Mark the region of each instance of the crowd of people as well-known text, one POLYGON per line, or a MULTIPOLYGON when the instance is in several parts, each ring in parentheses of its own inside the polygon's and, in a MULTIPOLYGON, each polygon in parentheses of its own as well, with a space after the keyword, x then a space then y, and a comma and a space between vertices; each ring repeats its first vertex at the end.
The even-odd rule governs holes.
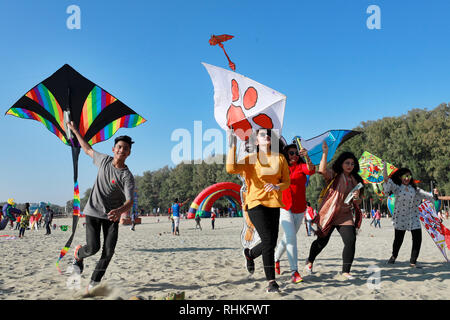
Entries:
MULTIPOLYGON (((255 259, 262 258, 268 293, 280 292, 280 287, 276 281, 276 275, 281 273, 281 257, 286 253, 293 284, 303 282, 298 263, 297 235, 304 220, 308 236, 316 236, 309 249, 309 253, 302 270, 303 275, 314 273, 314 262, 328 244, 334 231, 338 232, 343 242, 341 275, 344 280, 354 280, 351 270, 355 256, 356 236, 364 217, 373 219, 371 225, 381 228, 382 213, 378 209, 366 215, 359 209, 364 191, 357 158, 350 152, 342 152, 331 165, 327 166, 328 145, 322 143, 322 158, 318 167, 313 165, 306 150, 293 144, 287 145, 272 130, 259 128, 256 132, 254 150, 238 162, 236 158, 236 137, 231 130, 228 139, 229 150, 226 160, 226 171, 231 174, 238 174, 245 179, 246 191, 242 210, 247 213, 261 240, 255 246, 242 249, 247 271, 252 275, 255 271, 255 259), (326 184, 319 197, 317 210, 313 209, 306 198, 306 175, 321 174, 326 184), (275 140, 280 147, 280 152, 271 149, 275 140), (279 238, 279 229, 283 230, 283 236, 279 238)), ((74 272, 80 274, 84 271, 84 260, 92 256, 102 249, 102 254, 93 272, 87 290, 91 289, 100 283, 114 254, 114 250, 118 240, 118 226, 121 215, 129 211, 133 204, 134 178, 124 162, 131 153, 132 139, 125 135, 115 139, 112 157, 95 151, 82 137, 70 122, 69 127, 76 136, 82 148, 98 168, 99 172, 84 210, 86 217, 86 245, 76 245, 72 264, 74 272), (104 244, 100 244, 102 229, 104 244)), ((388 264, 395 264, 406 230, 412 233, 411 267, 416 268, 422 240, 417 205, 424 199, 434 200, 439 193, 436 188, 431 194, 415 186, 412 172, 407 168, 400 168, 390 178, 385 171, 384 191, 396 195, 396 205, 392 220, 394 227, 394 239, 388 264)), ((14 203, 10 201, 3 208, 3 218, 0 224, 2 228, 20 216, 18 224, 19 236, 24 238, 31 216, 29 203, 22 212, 14 208, 14 203)), ((169 211, 173 235, 180 236, 181 209, 190 199, 181 202, 176 198, 169 211)), ((45 223, 46 235, 50 235, 54 212, 47 206, 41 221, 45 223)), ((214 231, 216 218, 224 216, 220 210, 212 210, 211 227, 214 231)), ((201 218, 198 213, 195 218, 195 229, 202 230, 201 218)), ((235 208, 229 206, 229 215, 233 216, 235 208)), ((136 216, 132 216, 132 230, 134 231, 136 216)), ((448 211, 439 215, 448 219, 448 211)))
MULTIPOLYGON (((343 152, 336 158, 331 167, 327 167, 328 146, 324 141, 322 145, 322 158, 317 172, 322 175, 326 184, 319 197, 319 207, 316 215, 305 199, 305 176, 316 173, 305 149, 300 149, 295 145, 285 145, 273 131, 266 129, 256 130, 255 150, 239 162, 236 158, 236 137, 231 130, 228 137, 229 149, 226 164, 226 172, 244 177, 247 190, 243 206, 261 239, 260 243, 251 248, 244 248, 243 252, 248 272, 253 275, 255 268, 255 259, 262 257, 267 284, 266 292, 280 292, 279 286, 275 280, 276 274, 280 274, 280 257, 287 251, 292 283, 299 283, 303 281, 297 263, 297 233, 303 220, 306 222, 308 235, 316 234, 317 238, 312 242, 303 272, 308 275, 313 272, 314 261, 327 245, 333 232, 337 230, 344 244, 342 255, 342 263, 341 276, 346 280, 354 280, 351 270, 355 255, 356 236, 364 217, 360 207, 364 190, 358 160, 352 152, 343 152), (277 244, 279 225, 284 231, 284 235, 277 244), (280 154, 271 148, 275 141, 280 147, 280 154), (312 228, 313 222, 318 229, 312 228)), ((397 197, 393 220, 395 232, 392 254, 387 263, 394 264, 398 254, 406 231, 410 231, 413 239, 413 247, 410 260, 410 266, 416 269, 421 243, 421 233, 418 206, 423 199, 437 199, 438 190, 434 189, 431 194, 415 186, 411 171, 407 168, 399 168, 391 178, 384 171, 385 184, 385 192, 391 192, 397 197)), ((374 210, 372 219, 375 227, 381 227, 381 210, 374 210)), ((388 167, 384 163, 384 170, 388 167)))
POLYGON ((50 235, 53 227, 53 229, 57 226, 52 226, 54 212, 48 204, 42 214, 38 209, 31 214, 30 208, 30 203, 25 203, 25 208, 22 210, 17 209, 14 199, 10 198, 2 208, 0 215, 0 231, 6 228, 9 223, 11 229, 19 230, 19 238, 24 238, 26 230, 39 230, 44 222, 46 231, 45 235, 50 235), (14 222, 16 223, 14 228, 14 222))

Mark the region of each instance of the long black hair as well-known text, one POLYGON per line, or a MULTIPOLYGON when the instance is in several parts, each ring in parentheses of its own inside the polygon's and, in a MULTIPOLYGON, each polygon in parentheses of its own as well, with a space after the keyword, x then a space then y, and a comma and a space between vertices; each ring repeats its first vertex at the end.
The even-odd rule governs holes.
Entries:
POLYGON ((352 152, 344 152, 339 155, 339 156, 334 162, 332 166, 332 170, 337 174, 339 174, 343 173, 343 169, 342 166, 345 160, 350 159, 354 160, 354 167, 351 173, 351 175, 355 178, 357 182, 359 182, 363 183, 363 179, 361 177, 358 173, 360 170, 360 168, 358 160, 352 152))
MULTIPOLYGON (((290 160, 289 155, 288 153, 289 149, 294 148, 298 151, 297 146, 294 144, 288 144, 290 145, 286 145, 283 149, 283 154, 285 157, 289 165, 290 165, 290 160)), ((303 158, 304 157, 298 156, 298 159, 297 164, 304 163, 306 163, 305 162, 303 158)))
POLYGON ((402 181, 401 177, 405 174, 409 173, 411 176, 411 178, 409 184, 411 186, 415 189, 417 189, 417 187, 414 181, 412 173, 410 169, 406 168, 401 168, 397 170, 391 175, 391 180, 397 185, 402 185, 402 181))

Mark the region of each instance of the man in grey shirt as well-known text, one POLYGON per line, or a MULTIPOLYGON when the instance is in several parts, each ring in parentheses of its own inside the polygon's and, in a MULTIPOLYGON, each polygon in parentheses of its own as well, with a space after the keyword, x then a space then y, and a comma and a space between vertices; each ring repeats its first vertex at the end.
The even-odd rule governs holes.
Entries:
POLYGON ((84 268, 83 259, 96 254, 100 249, 100 239, 101 229, 103 229, 104 239, 104 243, 101 256, 91 277, 88 290, 99 284, 112 258, 118 238, 118 227, 121 214, 127 212, 132 208, 133 202, 133 195, 135 187, 134 178, 125 163, 126 158, 130 155, 133 142, 131 138, 127 136, 121 136, 116 138, 112 149, 113 157, 95 151, 83 138, 71 121, 68 125, 69 129, 74 133, 85 153, 93 159, 93 163, 99 168, 97 177, 83 212, 86 216, 86 234, 87 244, 84 246, 78 245, 75 249, 73 265, 75 272, 81 274, 84 268))

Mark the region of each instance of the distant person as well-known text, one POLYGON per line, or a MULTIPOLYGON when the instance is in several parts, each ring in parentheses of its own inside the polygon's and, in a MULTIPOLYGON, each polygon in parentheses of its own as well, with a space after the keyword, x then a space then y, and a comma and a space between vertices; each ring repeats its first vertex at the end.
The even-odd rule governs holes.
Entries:
POLYGON ((213 229, 214 231, 215 225, 216 213, 215 215, 214 211, 212 211, 211 216, 212 231, 213 229))
POLYGON ((200 214, 197 212, 195 216, 196 227, 194 228, 198 229, 199 228, 201 232, 202 228, 200 223, 201 219, 200 214))
POLYGON ((133 231, 135 231, 136 219, 138 218, 139 214, 137 210, 132 210, 131 215, 131 219, 132 225, 130 229, 133 231))
POLYGON ((317 231, 313 228, 312 224, 315 217, 317 213, 316 210, 315 210, 311 207, 309 202, 307 202, 307 209, 305 214, 305 218, 307 229, 307 235, 308 237, 315 233, 317 231))
POLYGON ((21 218, 20 225, 19 238, 25 237, 24 236, 25 230, 27 229, 29 225, 29 221, 31 216, 30 211, 30 204, 28 203, 25 204, 25 209, 23 213, 21 218))
POLYGON ((375 218, 375 223, 374 227, 376 228, 378 224, 379 228, 381 228, 380 219, 381 221, 381 214, 379 210, 376 210, 374 218, 375 218))
POLYGON ((51 224, 53 220, 54 213, 52 209, 51 209, 49 205, 47 205, 46 208, 44 216, 44 220, 46 229, 46 234, 44 235, 50 235, 51 233, 51 224))
POLYGON ((189 200, 189 198, 184 201, 185 202, 180 203, 177 197, 176 199, 175 197, 174 202, 171 207, 172 216, 174 221, 174 230, 173 235, 180 235, 179 227, 180 221, 180 210, 182 206, 186 204, 189 200))
POLYGON ((375 209, 372 209, 371 212, 371 216, 372 220, 370 224, 371 227, 373 223, 374 225, 376 221, 375 214, 376 213, 375 209))

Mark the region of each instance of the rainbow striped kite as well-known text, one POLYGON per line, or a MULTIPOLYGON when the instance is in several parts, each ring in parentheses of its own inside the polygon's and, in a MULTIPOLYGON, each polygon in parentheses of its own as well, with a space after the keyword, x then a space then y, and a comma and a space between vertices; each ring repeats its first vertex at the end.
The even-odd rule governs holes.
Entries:
POLYGON ((76 229, 80 212, 80 198, 77 178, 78 174, 78 159, 80 151, 80 145, 65 124, 72 120, 82 136, 91 145, 104 141, 112 137, 119 128, 133 128, 147 121, 109 93, 84 77, 70 66, 66 64, 51 76, 35 86, 17 101, 5 114, 21 118, 35 120, 42 123, 48 130, 54 134, 65 144, 71 147, 74 173, 74 193, 72 233, 61 252, 56 264, 60 273, 59 263, 70 248, 76 229))

